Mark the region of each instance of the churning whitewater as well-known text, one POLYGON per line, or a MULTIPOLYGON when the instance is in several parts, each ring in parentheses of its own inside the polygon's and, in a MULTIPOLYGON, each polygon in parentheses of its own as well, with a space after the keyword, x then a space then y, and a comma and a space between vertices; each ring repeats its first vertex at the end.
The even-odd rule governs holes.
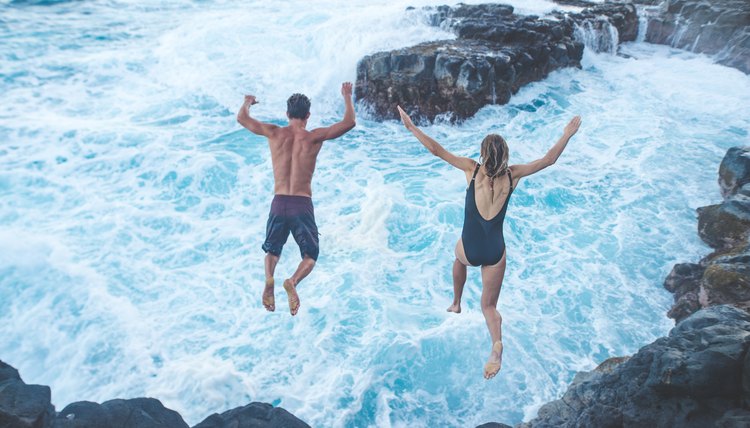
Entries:
MULTIPOLYGON (((509 141, 511 163, 528 162, 545 154, 572 115, 581 114, 585 123, 554 168, 521 181, 511 201, 505 226, 508 265, 500 299, 505 349, 502 372, 489 383, 481 377, 490 342, 479 306, 479 270, 470 270, 461 315, 444 312, 452 298, 450 268, 463 217, 464 175, 430 155, 399 123, 368 121, 365 106, 358 105, 358 126, 341 139, 324 144, 312 188, 322 248, 317 267, 299 289, 303 307, 294 319, 283 309, 269 315, 260 304, 264 277, 262 243, 274 183, 266 141, 241 129, 234 116, 247 92, 259 97, 253 115, 282 125, 288 95, 301 91, 312 98, 311 128, 336 122, 344 112, 338 87, 354 77, 357 60, 371 53, 455 36, 428 24, 419 7, 445 1, 295 1, 282 2, 170 1, 158 6, 142 1, 1 2, 0 16, 0 212, 0 358, 19 369, 27 383, 50 384, 57 409, 73 401, 153 396, 194 424, 207 415, 255 401, 279 404, 313 426, 470 426, 493 420, 512 424, 533 417, 541 404, 560 396, 577 371, 591 369, 606 358, 630 354, 667 331, 673 322, 664 316, 672 298, 660 285, 675 261, 696 261, 708 251, 695 234, 695 208, 717 201, 716 168, 727 148, 748 143, 750 78, 739 71, 714 64, 708 57, 639 42, 619 46, 622 55, 585 53, 582 69, 566 69, 521 90, 506 106, 489 106, 461 125, 438 124, 422 128, 452 152, 477 159, 479 143, 487 133, 499 133, 509 141)), ((290 275, 299 260, 295 247, 287 245, 276 276, 290 275)), ((540 0, 517 2, 517 12, 543 14, 557 6, 540 0)))

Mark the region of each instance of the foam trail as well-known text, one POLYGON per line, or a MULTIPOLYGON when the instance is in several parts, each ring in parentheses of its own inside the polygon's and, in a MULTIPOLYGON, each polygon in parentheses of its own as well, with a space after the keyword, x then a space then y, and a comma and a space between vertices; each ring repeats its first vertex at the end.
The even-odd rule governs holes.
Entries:
MULTIPOLYGON (((507 217, 508 269, 500 300, 506 346, 503 373, 490 383, 480 376, 490 345, 479 306, 479 271, 470 271, 461 316, 449 316, 452 249, 460 232, 465 184, 462 175, 430 156, 398 123, 361 120, 352 132, 323 148, 313 186, 323 252, 314 273, 301 285, 302 310, 294 319, 282 310, 268 315, 260 304, 263 276, 261 245, 273 185, 266 142, 240 129, 233 118, 245 92, 254 92, 262 101, 253 111, 267 121, 283 117, 285 98, 292 92, 306 92, 313 100, 313 126, 336 121, 344 109, 338 92, 341 81, 354 79, 355 62, 364 54, 454 35, 426 25, 420 12, 405 12, 406 6, 436 5, 440 2, 317 2, 277 4, 176 1, 157 6, 150 3, 61 2, 52 5, 4 4, 0 33, 0 90, 5 95, 0 116, 0 285, 0 358, 19 368, 27 382, 51 385, 57 409, 75 400, 102 401, 117 397, 156 396, 194 425, 209 414, 258 400, 283 406, 314 426, 469 426, 492 420, 515 423, 532 416, 541 404, 560 395, 577 370, 587 370, 609 357, 629 354, 666 332, 672 323, 663 316, 672 298, 660 285, 674 262, 696 260, 708 251, 695 234, 695 208, 719 200, 715 170, 727 147, 747 144, 750 110, 742 94, 750 92, 750 79, 739 71, 713 64, 703 56, 640 43, 621 45, 628 58, 586 51, 582 69, 565 69, 521 90, 507 106, 488 106, 459 127, 440 124, 424 128, 451 151, 476 158, 482 136, 497 131, 510 141, 512 162, 526 162, 543 154, 573 114, 583 115, 583 127, 555 167, 523 182, 513 196, 507 217)), ((279 276, 289 275, 299 257, 291 241, 278 268, 279 276)), ((549 2, 517 3, 539 10, 555 7, 549 2)))

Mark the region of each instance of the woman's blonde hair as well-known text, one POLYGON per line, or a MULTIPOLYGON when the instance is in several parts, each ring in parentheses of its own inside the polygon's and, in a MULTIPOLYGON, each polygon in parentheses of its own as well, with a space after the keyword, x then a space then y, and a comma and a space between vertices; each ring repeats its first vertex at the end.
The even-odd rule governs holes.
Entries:
POLYGON ((500 135, 494 134, 488 134, 481 143, 480 160, 484 167, 484 171, 487 176, 492 179, 507 173, 508 167, 509 150, 506 141, 500 135))

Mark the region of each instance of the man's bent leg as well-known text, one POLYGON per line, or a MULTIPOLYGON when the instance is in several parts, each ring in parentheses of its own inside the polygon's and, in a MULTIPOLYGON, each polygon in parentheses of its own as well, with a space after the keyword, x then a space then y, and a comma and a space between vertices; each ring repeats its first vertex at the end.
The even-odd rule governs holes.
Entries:
POLYGON ((305 255, 294 274, 288 279, 284 281, 284 287, 288 295, 288 297, 290 312, 293 316, 298 312, 300 305, 299 297, 296 291, 296 287, 313 269, 316 262, 312 257, 305 255))

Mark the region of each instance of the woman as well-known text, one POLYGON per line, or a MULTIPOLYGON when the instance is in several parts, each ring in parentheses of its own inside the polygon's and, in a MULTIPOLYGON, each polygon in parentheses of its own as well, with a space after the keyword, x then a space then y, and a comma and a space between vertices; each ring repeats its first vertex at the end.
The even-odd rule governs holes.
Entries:
POLYGON ((481 266, 482 286, 481 306, 492 341, 492 349, 484 370, 484 377, 489 380, 498 373, 501 366, 503 349, 501 327, 502 319, 496 308, 506 265, 505 245, 503 235, 503 224, 510 196, 521 178, 531 175, 555 163, 571 138, 578 131, 581 121, 579 116, 574 117, 565 128, 563 135, 544 157, 527 164, 508 165, 508 147, 504 139, 496 134, 487 135, 482 142, 480 152, 480 164, 469 158, 457 156, 449 152, 413 124, 409 117, 399 105, 398 111, 405 126, 431 153, 464 172, 468 185, 466 196, 464 224, 462 234, 455 247, 455 260, 453 264, 454 300, 448 311, 460 313, 460 301, 466 279, 467 266, 481 266))

